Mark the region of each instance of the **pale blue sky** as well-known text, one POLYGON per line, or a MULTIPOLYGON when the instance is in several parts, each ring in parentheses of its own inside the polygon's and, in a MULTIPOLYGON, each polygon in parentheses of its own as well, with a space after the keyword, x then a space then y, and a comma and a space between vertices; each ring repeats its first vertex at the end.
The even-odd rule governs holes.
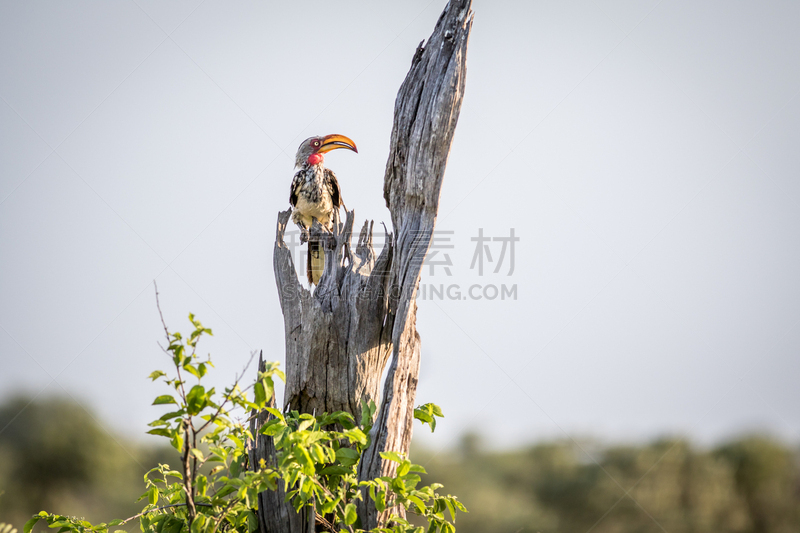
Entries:
MULTIPOLYGON (((447 415, 427 444, 446 445, 471 426, 493 433, 501 446, 566 434, 635 441, 672 432, 710 443, 748 430, 766 430, 796 443, 800 438, 800 70, 800 4, 795 2, 655 1, 476 1, 464 104, 442 192, 438 228, 452 231, 452 274, 423 275, 424 285, 517 285, 517 301, 421 300, 418 321, 424 347, 418 403, 437 402, 447 415), (481 227, 488 236, 507 236, 513 226, 518 237, 514 275, 470 270, 474 238, 481 227)), ((139 436, 160 412, 148 402, 162 390, 144 379, 152 369, 167 367, 151 283, 157 278, 167 322, 185 331, 190 310, 216 332, 204 347, 217 361, 216 384, 229 383, 254 348, 283 361, 283 327, 271 266, 276 213, 287 207, 294 151, 306 136, 339 132, 356 140, 360 153, 332 152, 325 161, 338 174, 345 201, 358 217, 390 222, 381 193, 394 99, 418 42, 428 36, 445 2, 247 2, 122 0, 115 2, 1 2, 0 23, 0 398, 22 390, 33 395, 68 393, 99 412, 109 426, 139 436)))

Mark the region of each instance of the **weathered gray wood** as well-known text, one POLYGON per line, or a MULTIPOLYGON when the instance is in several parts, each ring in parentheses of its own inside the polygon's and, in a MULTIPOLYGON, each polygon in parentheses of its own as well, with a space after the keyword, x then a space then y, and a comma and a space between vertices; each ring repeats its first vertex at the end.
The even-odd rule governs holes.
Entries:
MULTIPOLYGON (((344 221, 337 221, 331 234, 315 223, 310 232, 324 244, 325 268, 318 287, 312 292, 302 286, 283 236, 292 211, 279 213, 273 263, 285 325, 287 383, 283 408, 318 413, 341 410, 360 415, 362 400, 375 400, 380 406, 371 435, 371 443, 359 465, 360 480, 394 473, 395 463, 381 460, 379 453, 390 450, 408 454, 412 431, 413 411, 420 364, 420 339, 416 329, 416 293, 422 264, 429 247, 435 225, 443 176, 463 97, 467 43, 472 23, 471 0, 451 0, 444 10, 426 46, 417 48, 410 70, 399 91, 395 105, 393 130, 384 183, 384 196, 392 218, 394 234, 386 233, 386 244, 377 258, 372 245, 372 223, 363 224, 355 250, 350 249, 355 212, 349 210, 344 221), (380 377, 391 356, 391 361, 380 399, 380 377)), ((262 498, 260 514, 262 533, 294 533, 305 529, 290 516, 298 517, 277 492, 262 498)), ((371 504, 360 503, 361 528, 368 530, 384 523, 389 511, 379 514, 371 504)), ((275 456, 270 439, 260 436, 253 450, 251 464, 275 456)))
POLYGON ((285 324, 287 377, 284 408, 313 413, 344 411, 359 414, 361 399, 378 401, 380 374, 390 354, 389 335, 385 318, 389 270, 393 247, 391 234, 386 236, 388 244, 377 259, 372 246, 371 224, 363 227, 354 253, 350 245, 354 213, 348 212, 345 221, 336 223, 332 234, 327 233, 315 223, 310 233, 322 242, 326 260, 320 283, 313 293, 301 285, 296 274, 290 251, 283 240, 283 233, 291 212, 287 210, 279 215, 278 232, 274 253, 274 266, 285 324))
MULTIPOLYGON (((416 293, 423 261, 430 245, 438 211, 440 192, 446 164, 459 114, 465 86, 467 45, 472 24, 471 0, 451 0, 445 8, 426 46, 418 48, 410 70, 400 89, 396 100, 394 121, 384 186, 384 195, 398 236, 390 283, 399 298, 390 300, 390 312, 395 315, 391 339, 393 347, 392 360, 386 380, 382 401, 372 433, 372 444, 361 459, 359 477, 365 479, 394 474, 397 463, 381 460, 378 452, 391 450, 408 453, 412 433, 413 411, 420 364, 420 337, 416 330, 416 293)), ((390 511, 379 514, 372 505, 361 505, 360 513, 363 527, 368 530, 383 523, 390 511)))

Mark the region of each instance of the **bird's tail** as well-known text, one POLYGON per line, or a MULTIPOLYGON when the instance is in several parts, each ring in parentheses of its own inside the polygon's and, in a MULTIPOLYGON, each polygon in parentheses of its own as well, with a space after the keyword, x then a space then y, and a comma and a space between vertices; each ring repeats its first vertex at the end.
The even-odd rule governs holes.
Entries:
POLYGON ((317 285, 324 270, 325 258, 320 241, 310 240, 308 245, 307 275, 309 282, 313 285, 317 285))

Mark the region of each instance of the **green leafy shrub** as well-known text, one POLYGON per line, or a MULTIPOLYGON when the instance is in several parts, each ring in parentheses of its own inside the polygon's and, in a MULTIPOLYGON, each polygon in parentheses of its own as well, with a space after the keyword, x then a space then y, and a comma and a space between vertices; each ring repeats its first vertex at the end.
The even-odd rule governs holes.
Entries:
MULTIPOLYGON (((357 467, 362 454, 369 444, 369 432, 377 407, 371 402, 364 404, 360 422, 347 412, 324 413, 314 416, 294 411, 284 413, 273 407, 275 379, 286 380, 277 363, 268 363, 259 370, 254 382, 245 387, 240 386, 241 377, 221 392, 204 386, 203 381, 213 365, 210 359, 200 360, 196 347, 204 335, 212 335, 212 331, 190 314, 189 319, 194 329, 188 338, 177 332, 172 334, 164 325, 167 342, 164 352, 171 358, 174 374, 156 370, 149 375, 150 380, 161 380, 171 392, 156 397, 152 405, 167 405, 172 409, 151 423, 148 433, 164 437, 180 456, 178 470, 162 463, 144 476, 146 490, 140 499, 146 502, 143 511, 129 518, 96 524, 74 517, 41 512, 25 524, 24 533, 30 533, 36 523, 43 521, 60 533, 103 533, 138 519, 141 530, 147 533, 213 533, 230 531, 252 533, 258 530, 257 510, 259 493, 282 486, 295 509, 313 509, 319 524, 331 531, 360 532, 356 503, 367 495, 379 511, 390 510, 389 526, 374 531, 390 533, 410 532, 449 533, 455 531, 454 523, 457 511, 467 511, 455 496, 437 494, 442 485, 418 486, 425 469, 396 452, 381 453, 383 458, 397 463, 396 474, 365 481, 357 480, 357 467), (258 431, 273 438, 277 454, 277 465, 249 465, 248 446, 255 440, 250 431, 250 419, 264 409, 272 416, 258 431), (394 512, 401 509, 424 518, 429 527, 415 526, 394 512)), ((443 415, 438 405, 426 404, 415 410, 415 417, 435 429, 435 417, 443 415)))

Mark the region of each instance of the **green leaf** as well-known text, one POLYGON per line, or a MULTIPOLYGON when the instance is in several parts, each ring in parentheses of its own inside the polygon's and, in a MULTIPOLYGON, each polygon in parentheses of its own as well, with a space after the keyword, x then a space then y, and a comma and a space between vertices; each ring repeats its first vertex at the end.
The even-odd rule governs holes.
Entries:
POLYGON ((174 448, 180 452, 184 451, 183 450, 183 438, 180 433, 176 431, 172 437, 170 443, 174 448))
POLYGON ((399 463, 403 463, 404 459, 401 455, 396 452, 392 451, 386 452, 380 452, 380 455, 383 459, 393 461, 399 463))
POLYGON ((421 479, 419 475, 412 473, 404 475, 403 480, 406 487, 410 489, 415 487, 419 483, 421 479))
POLYGON ((200 533, 203 529, 206 520, 206 516, 202 514, 197 514, 191 526, 191 533, 200 533))
POLYGON ((340 411, 329 414, 324 414, 323 416, 317 417, 317 421, 320 426, 325 426, 337 423, 342 425, 346 429, 352 429, 355 425, 355 420, 351 414, 341 411, 340 411))
POLYGON ((426 474, 427 474, 427 472, 425 468, 420 465, 415 464, 411 464, 410 469, 410 471, 415 472, 426 474))
POLYGON ((345 467, 340 465, 332 465, 323 469, 319 474, 328 475, 346 475, 352 473, 352 468, 345 467))
POLYGON ((313 461, 308 453, 305 448, 301 446, 297 446, 293 454, 297 461, 303 468, 303 472, 307 475, 311 476, 315 474, 315 469, 313 461))
POLYGON ((347 525, 351 525, 355 523, 357 518, 356 508, 354 504, 348 503, 345 508, 345 514, 344 518, 347 525))
POLYGON ((424 424, 429 424, 431 428, 431 432, 435 432, 436 422, 435 417, 444 417, 442 410, 438 405, 430 403, 426 403, 414 409, 414 418, 418 419, 424 424))
POLYGON ((426 507, 423 501, 418 497, 413 495, 408 495, 408 499, 414 503, 421 514, 424 514, 426 507))
POLYGON ((414 417, 424 423, 433 424, 435 425, 435 419, 431 416, 424 412, 419 411, 415 411, 414 417))
POLYGON ((248 533, 254 533, 259 530, 259 524, 257 515, 251 510, 246 510, 247 516, 248 533))
POLYGON ((115 519, 108 523, 109 528, 110 527, 115 526, 122 524, 123 520, 119 519, 115 519))
POLYGON ((295 509, 295 511, 299 513, 301 508, 302 508, 304 502, 303 502, 302 498, 299 495, 292 500, 292 504, 295 509))
POLYGON ((455 521, 456 510, 455 509, 453 504, 448 497, 446 500, 445 498, 445 503, 449 512, 451 516, 451 521, 455 521))
POLYGON ((166 373, 162 371, 158 370, 151 372, 151 374, 147 377, 153 381, 154 381, 160 377, 166 375, 166 373))
POLYGON ((374 401, 370 399, 368 402, 362 399, 362 408, 361 427, 371 427, 374 416, 377 408, 374 401))
POLYGON ((209 451, 210 451, 215 455, 219 456, 222 460, 226 459, 228 456, 228 449, 226 448, 215 446, 211 445, 213 446, 209 446, 209 451))
POLYGON ((276 409, 275 408, 267 407, 266 410, 267 411, 277 418, 284 422, 285 422, 285 419, 282 413, 276 409))
POLYGON ((332 447, 325 447, 326 456, 326 460, 323 462, 334 462, 336 459, 336 449, 332 447))
POLYGON ((232 477, 237 478, 238 478, 242 471, 242 466, 240 460, 233 460, 230 465, 229 468, 230 473, 232 477))
POLYGON ((285 382, 285 376, 283 372, 279 368, 279 362, 265 362, 264 367, 264 371, 259 373, 259 376, 272 375, 276 375, 285 382))
POLYGON ((159 420, 163 421, 167 421, 173 418, 175 418, 183 415, 186 412, 182 409, 177 411, 169 412, 161 416, 159 420))
POLYGON ((36 523, 44 517, 40 515, 37 515, 32 518, 25 523, 23 530, 24 533, 30 533, 36 523))
POLYGON ((192 415, 198 414, 206 405, 208 401, 208 398, 204 387, 198 384, 192 387, 192 388, 187 395, 187 412, 192 415))
POLYGON ((357 428, 353 428, 344 432, 345 436, 352 442, 356 442, 363 445, 367 445, 367 437, 361 429, 357 428))
POLYGON ((313 444, 311 447, 311 454, 316 461, 316 462, 321 464, 326 462, 327 458, 325 452, 322 447, 318 444, 313 444))
POLYGON ((156 398, 152 404, 152 405, 171 404, 177 404, 177 402, 172 395, 161 395, 156 398))
POLYGON ((191 448, 190 451, 191 455, 193 455, 197 460, 201 461, 205 460, 204 459, 203 453, 199 449, 195 448, 191 448))
POLYGON ((310 427, 315 423, 315 419, 306 419, 301 422, 298 427, 297 431, 303 431, 310 427))
POLYGON ((173 437, 173 431, 170 430, 165 428, 155 428, 148 431, 147 430, 147 434, 157 435, 162 436, 169 438, 173 437))
POLYGON ((400 465, 397 470, 397 477, 401 477, 404 476, 409 473, 411 465, 410 461, 404 460, 400 465))
POLYGON ((320 509, 323 515, 332 513, 340 501, 340 498, 334 498, 336 499, 329 500, 323 503, 320 509))
POLYGON ((153 485, 154 486, 151 486, 148 492, 148 501, 151 505, 155 505, 156 504, 158 500, 159 492, 157 487, 153 485))
POLYGON ((215 498, 223 498, 228 495, 236 491, 236 488, 232 486, 228 485, 227 485, 222 488, 215 494, 215 498))
POLYGON ((254 385, 254 393, 255 397, 254 402, 260 406, 262 406, 267 402, 267 397, 265 389, 263 384, 261 381, 257 381, 254 385))
POLYGON ((360 455, 357 451, 350 448, 341 448, 336 451, 336 458, 342 465, 347 466, 351 466, 356 464, 360 458, 360 455))
POLYGON ((376 497, 374 500, 376 508, 379 512, 383 512, 386 507, 386 490, 382 490, 377 492, 376 497))
POLYGON ((202 496, 206 496, 205 495, 207 489, 208 483, 206 476, 198 474, 195 484, 195 486, 197 493, 202 496))
POLYGON ((274 436, 285 427, 285 424, 279 419, 276 418, 269 421, 260 428, 259 431, 262 435, 263 434, 270 436, 274 436))

